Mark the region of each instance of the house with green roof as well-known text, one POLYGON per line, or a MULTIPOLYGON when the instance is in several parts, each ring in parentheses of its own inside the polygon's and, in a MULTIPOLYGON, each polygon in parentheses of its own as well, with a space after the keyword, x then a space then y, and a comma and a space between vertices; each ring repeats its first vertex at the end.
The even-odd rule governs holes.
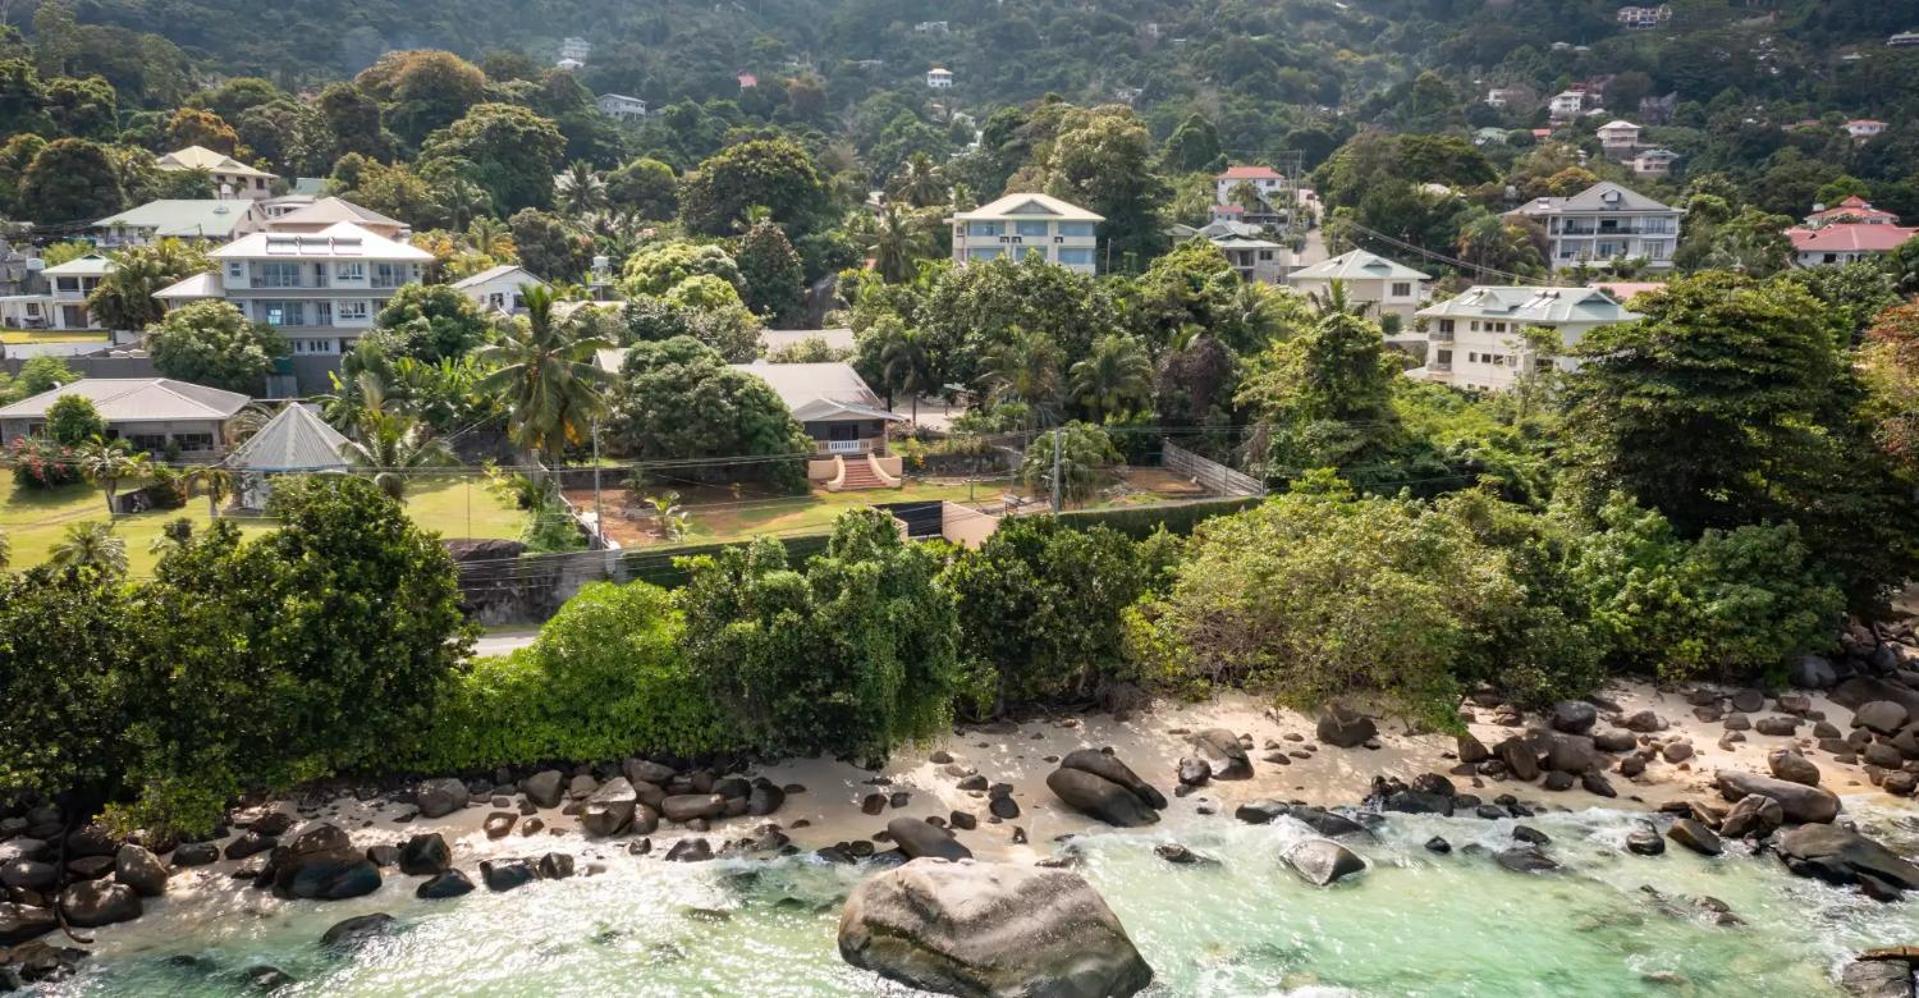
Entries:
POLYGON ((94 222, 92 226, 98 246, 113 249, 147 245, 165 237, 195 241, 225 242, 233 238, 236 229, 252 212, 255 202, 250 199, 227 198, 223 199, 165 199, 155 200, 94 222))
POLYGON ((1418 311, 1426 344, 1426 364, 1409 372, 1413 377, 1478 391, 1498 392, 1511 388, 1522 374, 1556 367, 1570 372, 1578 363, 1566 353, 1594 328, 1641 319, 1602 289, 1581 287, 1501 286, 1483 285, 1418 311))
POLYGON ((1388 316, 1396 317, 1391 325, 1408 325, 1427 295, 1429 275, 1367 251, 1356 249, 1290 273, 1284 281, 1301 294, 1330 295, 1333 283, 1341 284, 1348 301, 1366 305, 1368 314, 1385 321, 1388 316))

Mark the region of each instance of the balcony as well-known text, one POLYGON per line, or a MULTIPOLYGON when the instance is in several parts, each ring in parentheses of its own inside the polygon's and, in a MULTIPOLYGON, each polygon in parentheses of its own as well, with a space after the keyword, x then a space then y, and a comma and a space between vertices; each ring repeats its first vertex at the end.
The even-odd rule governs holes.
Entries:
POLYGON ((1450 328, 1434 328, 1428 332, 1428 339, 1433 342, 1453 342, 1455 338, 1455 331, 1450 328))
POLYGON ((845 456, 863 455, 869 453, 883 454, 885 441, 884 437, 867 437, 850 440, 828 440, 814 439, 816 454, 826 456, 838 455, 845 456))
POLYGON ((1429 360, 1425 366, 1428 372, 1433 373, 1451 373, 1453 369, 1453 363, 1449 360, 1445 361, 1433 360, 1429 360))

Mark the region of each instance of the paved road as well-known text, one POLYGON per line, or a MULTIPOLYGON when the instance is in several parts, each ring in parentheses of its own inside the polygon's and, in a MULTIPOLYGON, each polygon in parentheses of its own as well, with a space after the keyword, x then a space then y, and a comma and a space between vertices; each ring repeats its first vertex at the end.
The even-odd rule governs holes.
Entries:
POLYGON ((480 637, 475 644, 474 655, 479 656, 497 656, 530 645, 537 636, 538 632, 535 628, 492 631, 480 637))

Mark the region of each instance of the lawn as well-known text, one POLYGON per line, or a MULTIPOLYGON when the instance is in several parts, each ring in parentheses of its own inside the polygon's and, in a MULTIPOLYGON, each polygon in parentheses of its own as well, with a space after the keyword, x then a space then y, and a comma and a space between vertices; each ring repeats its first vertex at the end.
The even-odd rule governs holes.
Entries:
MULTIPOLYGON (((46 561, 70 524, 106 519, 106 508, 101 490, 88 485, 74 485, 51 491, 17 489, 10 473, 0 469, 0 530, 11 544, 11 565, 18 570, 46 561)), ((417 523, 446 537, 519 538, 526 514, 486 490, 478 478, 448 478, 417 482, 407 500, 408 513, 417 523)), ((126 540, 130 575, 150 575, 159 557, 151 548, 165 524, 184 516, 202 530, 209 521, 205 498, 197 495, 182 509, 142 513, 115 518, 115 533, 126 540)), ((233 521, 246 536, 257 536, 275 528, 272 520, 236 517, 233 521)))
MULTIPOLYGON (((755 495, 718 487, 682 488, 680 504, 690 515, 686 543, 739 540, 762 533, 785 534, 824 532, 842 511, 884 503, 944 500, 975 505, 996 502, 1008 483, 910 480, 903 488, 832 493, 818 488, 802 496, 755 495)), ((621 516, 622 507, 638 506, 642 499, 625 489, 604 489, 602 501, 608 515, 607 532, 624 547, 638 547, 660 543, 649 518, 621 516)), ((566 497, 584 509, 592 509, 592 489, 568 489, 566 497)))

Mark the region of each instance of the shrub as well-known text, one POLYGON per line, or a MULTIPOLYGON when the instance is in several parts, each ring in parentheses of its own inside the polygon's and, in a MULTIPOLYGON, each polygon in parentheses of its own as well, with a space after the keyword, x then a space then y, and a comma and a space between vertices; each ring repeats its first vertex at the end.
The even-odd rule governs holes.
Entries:
POLYGON ((25 489, 51 489, 80 482, 83 478, 72 448, 43 438, 15 438, 7 451, 15 484, 25 489))
POLYGON ((46 435, 57 444, 70 447, 79 445, 95 437, 105 437, 108 427, 89 398, 79 395, 65 395, 55 400, 46 410, 46 435))
POLYGON ((598 583, 585 587, 545 625, 535 643, 508 656, 478 659, 470 672, 453 676, 444 689, 432 722, 423 731, 412 754, 412 764, 428 771, 463 771, 552 760, 598 760, 645 752, 692 754, 734 746, 738 738, 678 649, 685 623, 669 591, 646 583, 598 583))

